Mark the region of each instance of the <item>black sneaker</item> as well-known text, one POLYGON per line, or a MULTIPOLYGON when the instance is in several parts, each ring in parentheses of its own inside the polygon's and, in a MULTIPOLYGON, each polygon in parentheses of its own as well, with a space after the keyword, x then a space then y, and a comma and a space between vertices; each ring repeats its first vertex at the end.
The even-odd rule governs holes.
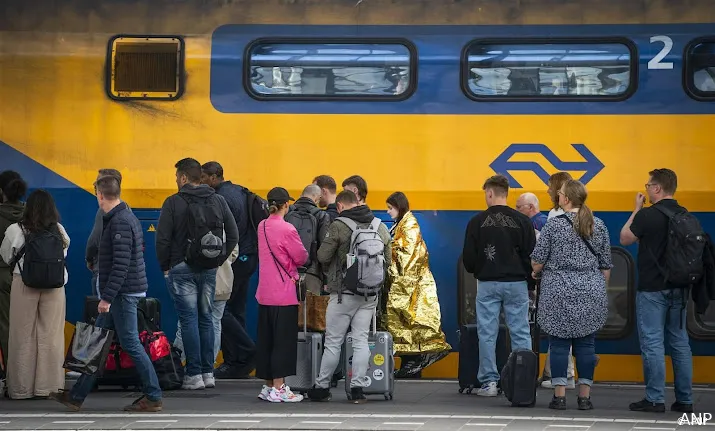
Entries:
POLYGON ((363 393, 363 389, 360 387, 355 387, 351 388, 351 401, 355 404, 360 404, 364 403, 368 400, 367 399, 363 393))
POLYGON ((561 410, 565 410, 567 409, 566 402, 566 397, 560 397, 554 396, 548 406, 548 408, 552 409, 561 410))
POLYGON ((590 410, 594 408, 592 403, 590 399, 590 397, 580 397, 579 395, 577 402, 579 411, 580 410, 590 410))
POLYGON ((664 403, 653 403, 645 399, 630 404, 629 408, 631 411, 650 412, 661 413, 665 412, 665 407, 664 403))
POLYGON ((309 389, 307 393, 308 397, 311 401, 322 402, 331 400, 331 395, 330 390, 326 388, 322 388, 315 386, 313 388, 309 389))
POLYGON ((237 370, 233 367, 225 363, 224 363, 214 370, 214 379, 234 379, 238 378, 238 374, 237 370))
POLYGON ((670 410, 675 412, 688 413, 693 413, 694 409, 693 408, 693 404, 686 404, 675 401, 671 406, 670 410))

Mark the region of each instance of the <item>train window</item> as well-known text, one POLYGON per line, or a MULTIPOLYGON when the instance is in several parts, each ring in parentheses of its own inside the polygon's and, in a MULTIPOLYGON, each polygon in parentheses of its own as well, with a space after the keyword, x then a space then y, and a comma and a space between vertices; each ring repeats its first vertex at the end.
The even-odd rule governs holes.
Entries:
POLYGON ((109 47, 109 59, 107 71, 107 90, 110 97, 117 100, 155 99, 176 100, 183 91, 183 72, 184 44, 182 39, 178 37, 135 37, 117 36, 110 40, 109 47))
POLYGON ((685 79, 686 88, 689 94, 697 99, 715 99, 715 40, 709 40, 701 39, 692 43, 688 46, 686 56, 685 79))
POLYGON ((608 304, 608 314, 606 322, 604 326, 599 332, 599 338, 617 338, 626 334, 630 329, 634 307, 635 271, 635 266, 633 258, 625 249, 618 247, 612 247, 611 250, 613 267, 607 288, 608 304))
POLYGON ((576 99, 595 100, 623 100, 635 91, 636 79, 636 57, 632 43, 622 40, 612 42, 602 41, 584 41, 574 42, 550 40, 545 42, 531 41, 504 42, 476 41, 466 47, 463 75, 463 87, 467 95, 476 100, 488 99, 493 100, 572 100, 576 99))
POLYGON ((246 89, 251 95, 260 99, 368 99, 400 100, 409 97, 415 87, 415 75, 416 57, 414 51, 406 42, 392 43, 343 42, 339 43, 283 41, 279 42, 257 41, 248 50, 246 89))

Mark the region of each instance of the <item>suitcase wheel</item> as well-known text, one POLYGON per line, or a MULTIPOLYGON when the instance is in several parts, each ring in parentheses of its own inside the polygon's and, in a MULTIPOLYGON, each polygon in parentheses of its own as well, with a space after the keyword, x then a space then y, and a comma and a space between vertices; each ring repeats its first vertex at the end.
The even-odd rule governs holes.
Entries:
POLYGON ((471 394, 473 392, 474 386, 470 385, 466 390, 467 395, 468 394, 471 394))
POLYGON ((393 394, 391 393, 386 393, 384 396, 384 397, 386 401, 394 399, 393 398, 393 394))
POLYGON ((459 393, 462 394, 464 392, 464 388, 460 387, 459 389, 459 393))

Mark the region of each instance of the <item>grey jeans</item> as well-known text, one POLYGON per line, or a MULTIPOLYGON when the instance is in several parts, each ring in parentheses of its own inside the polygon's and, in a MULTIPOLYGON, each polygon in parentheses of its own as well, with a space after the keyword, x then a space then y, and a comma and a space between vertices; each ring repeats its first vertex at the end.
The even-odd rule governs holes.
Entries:
MULTIPOLYGON (((214 301, 212 304, 212 318, 215 337, 214 350, 214 361, 218 355, 221 345, 221 321, 227 301, 214 301)), ((174 343, 174 346, 182 350, 181 360, 185 362, 185 355, 180 324, 177 323, 177 331, 174 343)))
POLYGON ((368 337, 373 317, 376 311, 377 297, 369 297, 366 302, 366 297, 342 294, 342 303, 338 303, 338 293, 331 293, 326 313, 326 325, 325 342, 320 373, 316 381, 316 386, 322 388, 329 388, 331 379, 340 361, 341 347, 349 328, 352 332, 353 346, 352 373, 351 387, 365 387, 369 384, 366 375, 369 364, 370 353, 368 343, 368 337))

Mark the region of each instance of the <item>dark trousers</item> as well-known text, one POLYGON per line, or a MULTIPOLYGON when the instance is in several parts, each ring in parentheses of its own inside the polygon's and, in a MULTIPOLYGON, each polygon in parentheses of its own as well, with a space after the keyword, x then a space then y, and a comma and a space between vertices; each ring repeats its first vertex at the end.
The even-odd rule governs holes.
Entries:
POLYGON ((256 346, 246 329, 246 317, 245 319, 247 296, 250 279, 257 266, 257 255, 247 255, 245 261, 241 260, 242 255, 232 265, 234 276, 232 292, 230 298, 227 302, 222 319, 221 345, 224 363, 232 367, 241 368, 252 364, 256 351, 256 346))
POLYGON ((271 380, 296 375, 297 357, 298 328, 296 324, 298 317, 298 306, 265 306, 259 304, 258 325, 258 347, 256 357, 256 377, 265 380, 271 380))

